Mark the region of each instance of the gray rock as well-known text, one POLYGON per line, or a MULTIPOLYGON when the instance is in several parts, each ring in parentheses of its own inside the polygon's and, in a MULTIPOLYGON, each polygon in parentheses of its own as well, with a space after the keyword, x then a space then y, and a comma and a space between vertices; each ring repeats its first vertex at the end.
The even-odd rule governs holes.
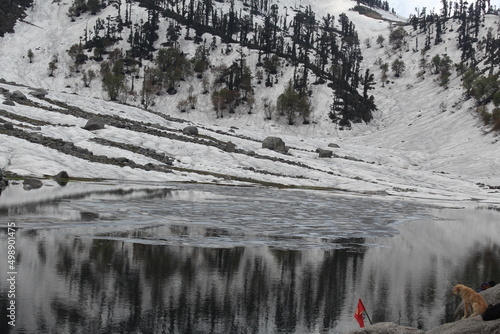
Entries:
POLYGON ((31 95, 38 98, 44 98, 48 93, 45 89, 39 88, 31 92, 30 91, 30 96, 31 95))
POLYGON ((11 95, 11 98, 15 100, 27 100, 27 98, 23 93, 18 90, 14 91, 11 95))
POLYGON ((404 326, 400 326, 394 323, 386 322, 382 322, 384 323, 379 323, 355 330, 346 333, 353 334, 421 334, 426 332, 415 328, 404 326))
POLYGON ((15 106, 15 105, 14 101, 10 100, 6 100, 2 103, 5 105, 11 106, 15 106))
POLYGON ((7 123, 4 123, 3 128, 7 130, 13 130, 14 128, 14 127, 13 123, 9 122, 5 122, 7 123))
POLYGON ((236 145, 230 141, 226 143, 224 150, 227 152, 231 153, 236 151, 236 145))
POLYGON ((339 145, 334 143, 330 143, 329 145, 328 143, 328 147, 335 148, 340 148, 340 146, 339 145))
POLYGON ((0 191, 4 189, 8 186, 9 182, 8 180, 4 178, 5 176, 5 175, 2 169, 0 169, 0 191))
POLYGON ((95 116, 88 120, 86 124, 86 125, 82 128, 90 131, 103 129, 105 128, 105 124, 103 119, 97 116, 95 116))
POLYGON ((333 151, 329 150, 327 150, 319 148, 315 151, 320 154, 319 155, 320 158, 331 158, 333 155, 333 151))
POLYGON ((69 178, 69 174, 65 171, 62 171, 60 172, 54 176, 54 178, 59 179, 65 179, 69 178))
POLYGON ((490 321, 483 321, 481 316, 477 316, 475 317, 469 318, 457 321, 452 323, 448 323, 433 329, 424 333, 428 334, 491 334, 496 334, 500 333, 500 320, 490 321))
POLYGON ((262 148, 268 149, 279 152, 284 153, 285 153, 289 150, 288 149, 285 145, 284 141, 281 138, 277 137, 266 137, 262 143, 262 148))
POLYGON ((194 126, 188 126, 183 129, 183 134, 188 135, 198 135, 198 128, 194 126))
POLYGON ((99 218, 99 214, 95 212, 83 211, 81 211, 80 214, 81 220, 84 221, 91 221, 98 220, 99 218))
POLYGON ((26 190, 37 189, 42 187, 43 186, 43 182, 41 180, 35 179, 27 179, 23 181, 23 188, 26 190))

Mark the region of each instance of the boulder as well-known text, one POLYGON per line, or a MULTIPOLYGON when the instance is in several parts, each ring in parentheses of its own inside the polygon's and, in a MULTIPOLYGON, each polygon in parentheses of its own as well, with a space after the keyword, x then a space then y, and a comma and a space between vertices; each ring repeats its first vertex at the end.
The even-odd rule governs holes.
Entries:
POLYGON ((285 145, 284 141, 281 138, 277 137, 266 137, 262 143, 262 148, 268 149, 279 152, 284 153, 285 153, 289 150, 288 149, 285 145))
POLYGON ((31 95, 37 98, 44 98, 48 93, 45 89, 39 88, 31 92, 30 91, 30 96, 31 95))
POLYGON ((6 100, 2 102, 4 103, 2 104, 10 106, 15 106, 15 105, 14 101, 10 100, 6 100))
POLYGON ((14 128, 14 127, 13 123, 9 122, 7 122, 3 124, 3 128, 7 130, 13 130, 14 128))
POLYGON ((333 151, 329 150, 327 150, 319 148, 315 151, 320 154, 319 155, 320 158, 331 158, 333 155, 333 151))
POLYGON ((188 126, 184 128, 182 132, 186 135, 198 135, 198 128, 194 126, 188 126))
POLYGON ((69 178, 69 174, 65 171, 62 171, 60 172, 54 176, 54 178, 59 179, 67 179, 69 178))
POLYGON ((43 182, 41 180, 35 179, 27 179, 23 181, 23 188, 26 190, 37 189, 42 187, 43 186, 43 182))
POLYGON ((103 119, 97 116, 95 116, 93 117, 87 121, 86 125, 82 128, 90 131, 103 129, 105 128, 105 124, 103 119))
POLYGON ((337 144, 333 143, 329 143, 328 146, 328 147, 335 148, 339 148, 341 147, 337 144))
POLYGON ((65 186, 68 184, 69 175, 66 171, 62 171, 60 172, 54 176, 54 178, 59 185, 64 187, 65 186))
POLYGON ((80 214, 81 220, 84 221, 91 221, 98 220, 99 218, 99 214, 95 212, 83 211, 81 211, 80 214))
POLYGON ((17 90, 15 91, 11 94, 11 98, 15 100, 27 100, 27 98, 21 91, 17 90))
POLYGON ((224 151, 231 153, 236 151, 236 145, 230 141, 228 141, 225 146, 224 149, 224 151))

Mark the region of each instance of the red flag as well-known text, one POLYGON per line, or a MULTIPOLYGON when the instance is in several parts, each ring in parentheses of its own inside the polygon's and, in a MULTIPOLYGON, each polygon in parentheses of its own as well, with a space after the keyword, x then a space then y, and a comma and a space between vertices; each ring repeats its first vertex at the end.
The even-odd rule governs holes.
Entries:
POLYGON ((366 310, 360 298, 358 301, 358 303, 354 316, 358 323, 360 327, 361 328, 365 327, 364 323, 363 314, 366 310))

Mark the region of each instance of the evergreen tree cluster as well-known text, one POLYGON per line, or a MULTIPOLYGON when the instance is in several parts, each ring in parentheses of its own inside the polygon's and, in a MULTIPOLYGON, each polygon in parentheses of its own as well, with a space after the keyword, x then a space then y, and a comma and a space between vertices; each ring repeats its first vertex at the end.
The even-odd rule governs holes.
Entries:
POLYGON ((11 0, 7 1, 3 0, 0 3, 0 37, 3 37, 6 32, 13 32, 14 25, 19 18, 24 18, 26 15, 25 10, 31 6, 34 0, 11 0))
POLYGON ((466 63, 469 67, 477 65, 483 59, 478 59, 475 44, 480 43, 485 45, 489 63, 491 67, 500 63, 500 41, 498 37, 494 37, 491 32, 483 40, 479 40, 479 32, 483 26, 486 14, 498 14, 498 9, 491 4, 490 0, 479 0, 469 3, 463 0, 455 1, 442 0, 442 8, 440 13, 428 12, 425 7, 417 11, 417 15, 410 16, 410 23, 415 31, 425 34, 425 49, 429 50, 431 46, 431 40, 434 39, 434 44, 440 44, 443 40, 442 36, 448 29, 452 32, 455 26, 458 33, 458 47, 461 51, 461 59, 462 63, 466 63))
POLYGON ((371 7, 378 8, 389 12, 390 8, 388 1, 376 0, 357 0, 357 3, 358 5, 363 4, 371 7))
MULTIPOLYGON (((184 39, 193 41, 203 48, 190 62, 191 68, 199 78, 203 78, 202 72, 210 65, 209 55, 217 48, 217 39, 229 46, 222 53, 231 52, 233 43, 241 46, 240 59, 224 69, 220 69, 212 97, 214 108, 219 108, 218 115, 223 116, 221 111, 227 109, 231 112, 239 105, 246 105, 251 113, 253 102, 252 77, 260 82, 264 80, 267 87, 278 81, 280 67, 285 64, 294 66, 294 74, 291 87, 302 97, 310 97, 311 73, 315 76, 314 84, 326 83, 335 91, 330 118, 347 126, 352 122, 370 121, 375 107, 373 97, 365 96, 373 76, 364 76, 359 72, 362 59, 359 39, 354 24, 342 13, 337 19, 329 14, 318 20, 311 8, 294 9, 294 16, 288 14, 288 7, 284 14, 279 12, 277 5, 268 0, 244 0, 242 9, 236 10, 234 0, 226 0, 230 10, 218 10, 214 0, 126 0, 124 17, 120 8, 120 4, 116 4, 118 11, 116 16, 98 20, 94 27, 86 29, 80 43, 85 49, 94 51, 94 60, 101 62, 111 46, 120 39, 125 27, 129 30, 127 41, 130 47, 123 52, 124 63, 142 66, 144 59, 153 62, 155 68, 164 73, 170 72, 178 73, 176 65, 167 69, 157 61, 164 56, 161 52, 170 52, 178 47, 181 33, 185 33, 184 39), (257 50, 259 57, 257 68, 250 69, 246 63, 243 48, 257 50), (136 22, 132 21, 132 10, 136 4, 147 10, 147 19, 136 22), (163 48, 158 51, 160 24, 167 27, 165 36, 161 36, 163 48), (203 36, 207 32, 214 38, 209 46, 203 36)), ((172 86, 152 73, 154 69, 150 66, 144 82, 143 92, 153 91, 158 94, 165 90, 157 87, 159 81, 165 86, 172 86)), ((306 123, 309 110, 296 111, 306 123)), ((375 6, 388 6, 386 2, 374 1, 375 6)), ((74 0, 74 4, 89 3, 85 0, 74 0)), ((306 107, 310 108, 310 103, 301 103, 306 107)), ((182 70, 182 78, 188 74, 182 70)), ((285 96, 292 96, 284 91, 285 96)), ((106 5, 103 0, 100 5, 106 5)))

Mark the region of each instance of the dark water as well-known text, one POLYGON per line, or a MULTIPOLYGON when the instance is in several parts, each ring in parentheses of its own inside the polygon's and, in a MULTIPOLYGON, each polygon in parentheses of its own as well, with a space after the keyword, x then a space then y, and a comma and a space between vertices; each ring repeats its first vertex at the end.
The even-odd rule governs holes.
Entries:
POLYGON ((483 206, 449 209, 416 202, 343 195, 323 192, 250 188, 183 185, 137 187, 69 184, 64 188, 53 186, 27 192, 13 186, 0 196, 0 280, 0 332, 37 333, 338 333, 357 328, 353 315, 358 298, 362 299, 373 322, 390 321, 427 329, 450 320, 458 300, 450 294, 452 286, 458 282, 475 287, 490 279, 500 280, 500 212, 483 206), (7 277, 7 224, 16 224, 16 328, 7 325, 8 290, 7 277))

